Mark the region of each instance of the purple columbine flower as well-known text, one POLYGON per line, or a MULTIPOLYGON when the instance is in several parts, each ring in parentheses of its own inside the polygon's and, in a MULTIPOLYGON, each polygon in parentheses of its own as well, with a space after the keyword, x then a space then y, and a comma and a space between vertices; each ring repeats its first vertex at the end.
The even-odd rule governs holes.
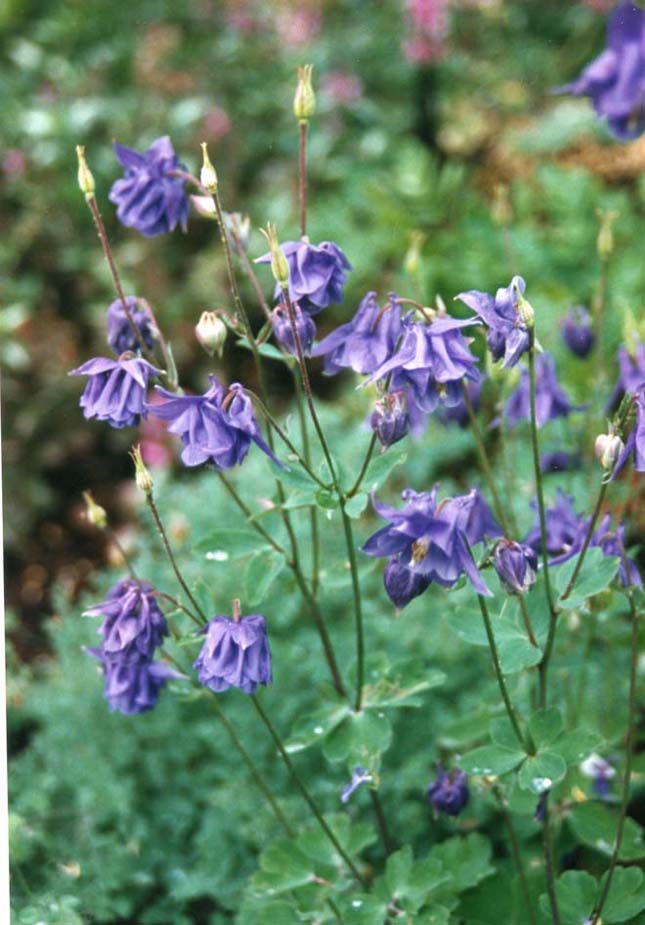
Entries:
POLYGON ((373 505, 378 514, 390 523, 369 537, 362 550, 369 556, 389 558, 384 579, 386 591, 399 610, 425 590, 433 580, 444 587, 452 587, 464 573, 478 594, 487 595, 491 593, 482 580, 469 547, 481 541, 486 535, 499 536, 502 532, 478 491, 474 489, 467 495, 445 500, 437 506, 437 486, 430 492, 418 493, 408 489, 401 493, 406 505, 400 511, 373 500, 373 505))
POLYGON ((214 692, 220 692, 235 686, 246 693, 254 693, 258 684, 267 685, 272 683, 271 656, 265 619, 262 615, 249 615, 234 619, 219 615, 212 618, 202 632, 207 636, 200 652, 192 667, 198 670, 199 682, 214 692))
MULTIPOLYGON (((470 418, 462 395, 455 404, 450 406, 442 405, 439 411, 439 418, 444 425, 456 424, 463 429, 467 428, 470 424, 470 418)), ((477 412, 481 404, 481 379, 479 382, 475 381, 470 381, 466 383, 466 388, 474 411, 477 412)))
POLYGON ((563 471, 578 470, 581 466, 581 459, 580 454, 566 451, 551 451, 543 454, 540 459, 540 469, 542 473, 558 473, 563 471))
MULTIPOLYGON (((334 242, 324 241, 318 246, 311 244, 307 241, 289 241, 280 246, 287 260, 289 271, 288 289, 291 300, 299 303, 301 310, 313 316, 331 304, 338 304, 342 302, 347 270, 351 271, 352 267, 342 250, 334 242)), ((266 254, 256 259, 255 263, 271 263, 271 254, 266 254)), ((281 296, 280 285, 276 283, 274 296, 278 301, 281 296)))
POLYGON ((116 428, 136 425, 140 419, 147 417, 146 396, 149 378, 161 372, 145 360, 125 353, 117 360, 106 358, 95 358, 88 361, 80 367, 70 372, 70 375, 84 375, 90 377, 80 400, 80 406, 86 419, 95 418, 106 421, 116 428))
POLYGON ((582 306, 576 306, 569 311, 561 323, 561 331, 564 342, 572 353, 582 359, 587 357, 595 345, 596 337, 593 329, 591 316, 586 308, 582 306))
POLYGON ((628 140, 638 137, 645 128, 645 10, 629 0, 618 5, 608 19, 607 32, 607 48, 586 67, 575 81, 560 88, 560 92, 589 96, 598 117, 605 118, 612 134, 620 140, 628 140))
POLYGON ((354 768, 351 779, 351 782, 343 788, 340 799, 343 804, 347 803, 355 791, 363 784, 373 780, 373 776, 363 767, 359 765, 354 768))
POLYGON ((398 390, 386 394, 383 398, 375 402, 374 409, 370 418, 370 425, 384 449, 403 439, 410 429, 410 419, 408 409, 408 398, 406 390, 398 390))
MULTIPOLYGON (((549 353, 537 355, 535 363, 536 387, 536 416, 537 426, 541 427, 548 421, 561 416, 567 416, 573 411, 584 410, 585 405, 573 405, 557 381, 554 359, 549 353)), ((504 408, 504 413, 509 427, 513 427, 522 419, 530 420, 530 382, 528 370, 524 369, 521 374, 520 383, 509 398, 504 408)))
POLYGON ((117 217, 123 225, 134 228, 147 237, 172 231, 179 223, 185 231, 190 207, 184 188, 185 179, 169 175, 174 171, 185 169, 175 154, 170 138, 165 135, 155 141, 143 154, 118 144, 113 145, 116 155, 126 174, 112 185, 109 196, 110 201, 117 206, 117 217))
POLYGON ((139 714, 148 711, 155 706, 161 689, 168 680, 185 677, 163 662, 154 662, 144 656, 137 656, 124 660, 119 653, 115 657, 104 652, 102 648, 86 648, 86 652, 101 661, 105 680, 104 696, 108 702, 111 711, 117 711, 127 715, 139 714))
POLYGON ((181 437, 184 447, 180 457, 186 466, 196 466, 209 461, 218 469, 226 469, 242 463, 248 452, 251 441, 255 442, 264 453, 278 465, 282 466, 262 437, 253 412, 252 402, 239 383, 233 383, 227 390, 212 374, 209 378, 211 386, 203 395, 179 397, 161 388, 157 391, 168 400, 160 404, 150 405, 149 410, 157 417, 169 422, 168 431, 181 437))
MULTIPOLYGON (((135 336, 128 320, 121 299, 116 299, 108 308, 106 321, 107 327, 107 340, 110 347, 119 355, 127 351, 137 351, 141 348, 139 342, 135 336)), ((155 329, 149 309, 145 300, 132 296, 127 296, 126 303, 133 321, 140 334, 143 341, 149 349, 153 349, 155 337, 154 333, 155 329)))
POLYGON ((502 539, 496 545, 493 557, 493 564, 503 586, 511 594, 522 594, 528 591, 535 583, 538 564, 536 551, 531 547, 511 540, 502 539))
POLYGON ((514 275, 508 287, 498 289, 495 296, 485 292, 474 290, 460 293, 456 298, 460 300, 475 312, 488 328, 487 345, 495 362, 503 358, 502 367, 509 368, 515 366, 521 355, 529 349, 529 332, 519 310, 519 303, 523 296, 526 286, 524 279, 514 275))
POLYGON ((125 579, 110 589, 105 600, 86 611, 84 615, 90 617, 103 616, 103 621, 98 631, 102 637, 102 651, 108 658, 119 653, 123 657, 131 656, 152 657, 155 648, 161 644, 163 637, 168 635, 168 627, 164 616, 157 603, 153 588, 149 583, 132 579, 125 579))
MULTIPOLYGON (((281 303, 272 310, 271 317, 272 329, 277 341, 285 351, 292 355, 296 355, 296 349, 294 335, 287 308, 281 303)), ((316 334, 316 326, 312 317, 301 310, 297 302, 293 304, 297 330, 304 355, 309 355, 312 344, 316 334)))
POLYGON ((451 816, 457 816, 463 809, 469 800, 469 792, 466 773, 458 769, 453 769, 447 772, 441 764, 437 764, 437 778, 429 784, 426 792, 428 801, 436 812, 451 816))
POLYGON ((617 353, 617 357, 619 368, 619 375, 606 409, 608 414, 618 407, 623 396, 627 393, 635 393, 645 382, 645 343, 637 341, 631 351, 626 345, 621 345, 617 353))
POLYGON ((634 561, 625 554, 625 527, 621 522, 614 531, 610 530, 611 514, 607 513, 601 520, 592 538, 590 546, 599 546, 606 556, 617 556, 620 560, 618 576, 623 587, 633 586, 643 588, 643 583, 639 571, 634 561), (623 562, 623 555, 626 561, 623 562))
POLYGON ((581 773, 592 780, 592 786, 594 791, 602 800, 608 796, 610 786, 610 782, 616 775, 616 770, 610 763, 596 753, 591 753, 579 766, 581 773))
POLYGON ((476 365, 478 361, 471 353, 466 339, 459 329, 477 323, 472 319, 454 319, 447 316, 441 316, 429 324, 414 322, 408 317, 403 322, 403 334, 400 346, 396 353, 377 368, 366 381, 365 385, 391 375, 390 391, 407 389, 410 406, 414 403, 424 413, 432 413, 442 403, 448 406, 457 404, 462 396, 462 384, 464 380, 478 381, 480 375, 476 365))
MULTIPOLYGON (((589 518, 584 518, 575 512, 572 497, 565 494, 558 488, 555 506, 545 509, 547 551, 553 564, 563 563, 580 551, 589 522, 589 518)), ((526 537, 523 543, 534 549, 537 554, 541 553, 542 547, 539 514, 536 499, 530 502, 536 513, 534 525, 526 537)))
POLYGON ((613 469, 612 480, 616 477, 631 455, 633 455, 634 467, 637 472, 645 472, 645 382, 643 382, 638 389, 635 396, 636 416, 635 424, 613 469))
POLYGON ((356 373, 371 374, 391 357, 402 331, 401 308, 395 301, 396 295, 390 294, 388 305, 383 308, 379 307, 375 292, 368 292, 361 302, 352 320, 338 327, 313 348, 312 357, 324 356, 324 373, 331 376, 347 368, 352 368, 356 373))

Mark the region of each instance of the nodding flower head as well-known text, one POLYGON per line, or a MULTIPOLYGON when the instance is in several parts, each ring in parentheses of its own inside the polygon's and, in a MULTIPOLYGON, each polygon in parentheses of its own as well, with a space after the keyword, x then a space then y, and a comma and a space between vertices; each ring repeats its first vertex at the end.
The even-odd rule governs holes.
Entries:
MULTIPOLYGON (((334 242, 324 241, 319 245, 314 245, 306 241, 287 241, 279 249, 286 260, 289 296, 292 302, 298 302, 302 310, 313 316, 331 304, 338 304, 342 302, 347 273, 352 267, 342 250, 334 242)), ((273 248, 272 252, 257 259, 256 263, 272 263, 273 248)), ((280 300, 282 291, 282 283, 278 281, 275 288, 275 298, 280 300)), ((286 275, 281 271, 281 279, 286 275)))
POLYGON ((86 653, 100 660, 105 680, 104 694, 111 711, 117 711, 127 715, 139 714, 152 709, 156 705, 160 691, 168 680, 183 678, 181 674, 162 662, 155 662, 144 656, 139 656, 129 659, 124 659, 118 655, 111 655, 100 648, 86 648, 86 653))
POLYGON ((495 362, 503 358, 502 366, 506 368, 515 366, 522 354, 528 350, 530 341, 529 329, 533 324, 533 310, 524 298, 526 284, 522 277, 514 275, 508 287, 498 289, 494 296, 486 292, 475 290, 463 292, 456 297, 473 310, 488 329, 487 345, 495 362))
POLYGON ((446 771, 441 763, 437 767, 437 775, 427 788, 427 800, 437 813, 453 816, 459 815, 469 800, 469 793, 466 773, 458 769, 446 771))
POLYGON ((125 172, 124 177, 114 182, 108 198, 117 206, 117 217, 123 225, 134 228, 144 235, 149 237, 173 231, 179 223, 186 230, 189 208, 189 202, 184 188, 185 180, 172 174, 184 168, 176 155, 169 137, 163 136, 155 141, 145 152, 141 153, 118 144, 114 145, 115 153, 125 172))
POLYGON ((202 648, 193 666, 197 670, 200 683, 214 692, 220 692, 235 686, 246 693, 254 693, 258 685, 272 684, 271 656, 265 619, 262 615, 237 616, 232 619, 219 615, 211 619, 203 631, 205 638, 202 648))
POLYGON ((590 314, 584 306, 576 306, 569 311, 561 323, 561 329, 562 337, 566 345, 572 353, 582 359, 586 358, 593 349, 596 339, 590 314))
POLYGON ((392 356, 399 337, 402 333, 401 310, 392 293, 386 305, 381 308, 378 304, 375 292, 368 292, 362 300, 354 316, 351 321, 336 328, 313 348, 312 357, 324 356, 324 374, 333 375, 345 369, 351 369, 360 374, 371 374, 392 356))
POLYGON ((156 647, 161 645, 163 638, 168 635, 168 627, 165 618, 158 605, 152 585, 146 582, 129 578, 119 582, 110 589, 105 600, 87 610, 84 615, 90 617, 101 616, 103 619, 99 629, 102 640, 102 650, 107 657, 115 655, 151 657, 156 647))
POLYGON ((143 359, 125 352, 118 360, 106 358, 93 358, 69 374, 88 376, 88 381, 80 400, 80 404, 85 418, 104 420, 116 428, 136 425, 140 419, 147 417, 146 396, 149 378, 162 372, 143 359))
POLYGON ((376 402, 370 420, 370 424, 383 448, 387 448, 405 437, 410 428, 410 419, 408 411, 408 399, 406 390, 399 390, 387 393, 384 397, 376 402))
MULTIPOLYGON (((136 336, 128 319, 122 302, 120 298, 110 304, 107 311, 106 323, 108 344, 119 355, 127 351, 140 351, 140 341, 136 336)), ((145 300, 134 296, 128 296, 125 301, 131 318, 143 342, 148 349, 153 349, 156 331, 148 304, 145 300)))
MULTIPOLYGON (((586 405, 573 405, 557 380, 553 357, 546 352, 535 358, 536 393, 535 398, 537 427, 542 427, 547 421, 563 416, 568 416, 571 412, 584 410, 586 405)), ((519 384, 508 400, 504 408, 504 415, 509 427, 513 427, 522 419, 530 420, 530 382, 529 373, 525 368, 522 372, 519 384)))
MULTIPOLYGON (((297 354, 295 337, 288 310, 284 303, 280 303, 273 310, 271 314, 271 321, 274 335, 279 344, 291 355, 297 354)), ((316 326, 312 317, 301 310, 297 302, 292 304, 296 328, 304 356, 309 355, 316 332, 316 326)))
POLYGON ((538 565, 536 552, 533 548, 508 539, 502 539, 496 544, 493 559, 493 564, 502 584, 510 594, 521 594, 527 592, 535 583, 538 565))

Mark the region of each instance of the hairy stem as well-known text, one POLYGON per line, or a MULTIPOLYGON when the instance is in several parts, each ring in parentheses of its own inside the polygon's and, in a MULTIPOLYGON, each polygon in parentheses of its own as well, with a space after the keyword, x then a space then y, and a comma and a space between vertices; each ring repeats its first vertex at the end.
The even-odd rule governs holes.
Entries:
POLYGON ((278 750, 294 783, 327 837, 337 852, 359 883, 365 886, 365 880, 329 826, 305 785, 298 774, 290 758, 278 733, 256 694, 251 694, 250 698, 260 718, 266 727, 278 750))

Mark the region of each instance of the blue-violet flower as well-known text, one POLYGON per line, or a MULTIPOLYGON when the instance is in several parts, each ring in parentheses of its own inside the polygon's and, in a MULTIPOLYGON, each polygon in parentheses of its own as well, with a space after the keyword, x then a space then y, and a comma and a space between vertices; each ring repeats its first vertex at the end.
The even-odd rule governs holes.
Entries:
POLYGON ((397 390, 386 394, 383 398, 375 402, 373 411, 370 418, 370 425, 384 449, 405 438, 410 428, 410 419, 408 411, 408 403, 407 390, 397 390))
MULTIPOLYGON (((297 354, 293 331, 287 308, 281 303, 274 308, 271 314, 271 320, 274 336, 283 349, 293 356, 297 354)), ((298 303, 292 303, 296 323, 296 327, 304 356, 309 355, 312 344, 316 334, 316 326, 312 317, 301 310, 298 303)))
POLYGON ((645 384, 645 342, 637 341, 631 350, 624 344, 620 346, 617 355, 619 370, 618 378, 607 406, 607 412, 610 413, 618 407, 623 396, 627 393, 635 393, 641 385, 645 384))
POLYGON ((372 781, 373 777, 364 767, 357 765, 352 773, 351 782, 343 788, 340 799, 343 804, 347 803, 355 791, 363 784, 372 781))
POLYGON ((210 620, 202 632, 206 635, 201 651, 192 666, 198 671, 199 682, 216 693, 235 687, 249 694, 255 692, 258 684, 267 685, 272 683, 271 656, 265 619, 262 615, 243 616, 236 620, 218 614, 210 620))
MULTIPOLYGON (((139 342, 135 336, 127 317, 121 299, 116 299, 108 308, 106 320, 108 345, 119 355, 127 351, 137 351, 141 348, 139 342)), ((151 350, 155 344, 154 324, 146 301, 134 296, 127 296, 126 303, 131 317, 144 343, 151 350)))
POLYGON ((183 678, 181 674, 162 662, 154 662, 142 656, 124 659, 118 654, 115 656, 105 653, 102 648, 86 648, 86 652, 101 661, 105 680, 104 696, 108 702, 111 711, 117 711, 127 715, 138 714, 150 710, 155 706, 161 689, 169 679, 183 678))
POLYGON ((609 792, 610 782, 616 775, 616 769, 607 761, 596 753, 591 753, 579 766, 581 773, 592 780, 592 786, 595 793, 602 798, 606 798, 609 792))
POLYGON ((532 547, 502 538, 496 545, 493 557, 493 564, 503 586, 510 594, 521 594, 527 592, 535 583, 538 565, 536 552, 532 547))
POLYGON ((333 375, 345 368, 352 368, 356 373, 369 374, 373 372, 391 357, 402 330, 401 309, 395 301, 395 295, 391 294, 388 304, 383 308, 379 307, 375 292, 368 292, 361 302, 351 321, 338 327, 313 348, 312 357, 324 356, 324 370, 327 375, 333 375))
POLYGON ((133 655, 151 658, 155 648, 161 644, 163 637, 168 635, 168 627, 164 616, 157 603, 153 588, 149 583, 132 579, 124 579, 110 589, 105 600, 86 611, 84 615, 92 617, 103 616, 103 621, 98 631, 103 639, 102 650, 107 657, 120 653, 123 657, 133 655))
POLYGON ((427 789, 427 799, 436 812, 451 816, 456 816, 462 811, 469 799, 469 793, 467 781, 467 774, 459 769, 445 770, 442 764, 437 765, 437 778, 431 782, 427 789))
POLYGON ((508 287, 498 289, 495 296, 482 291, 473 290, 460 293, 456 298, 460 300, 475 312, 488 328, 487 345, 495 362, 503 358, 502 367, 509 368, 515 366, 522 354, 529 349, 529 332, 519 308, 526 286, 524 279, 515 275, 508 287))
POLYGON ((70 375, 84 375, 89 377, 80 401, 80 406, 86 419, 95 418, 108 421, 115 428, 137 425, 139 419, 147 417, 146 396, 149 377, 161 372, 145 360, 126 352, 117 360, 106 358, 95 358, 88 361, 80 367, 70 372, 70 375))
MULTIPOLYGON (((573 405, 557 380, 553 357, 547 353, 536 356, 535 363, 536 391, 535 397, 536 409, 536 420, 538 428, 542 427, 546 422, 561 416, 567 416, 573 411, 584 410, 584 405, 573 405)), ((504 413, 509 427, 513 427, 522 419, 530 420, 530 380, 528 370, 524 369, 521 374, 520 382, 509 398, 504 408, 504 413)))
MULTIPOLYGON (((280 246, 287 261, 289 270, 288 290, 291 301, 299 303, 301 309, 312 316, 332 304, 339 304, 343 297, 343 287, 346 281, 346 274, 352 267, 342 250, 333 242, 325 241, 317 246, 305 241, 289 241, 280 246)), ((271 263, 271 254, 266 254, 256 259, 256 263, 271 263)), ((280 286, 276 283, 274 296, 278 301, 281 296, 280 286)))
POLYGON ((576 306, 569 311, 561 323, 561 331, 564 342, 572 353, 582 359, 587 357, 595 345, 596 337, 593 329, 591 316, 586 308, 582 306, 576 306))

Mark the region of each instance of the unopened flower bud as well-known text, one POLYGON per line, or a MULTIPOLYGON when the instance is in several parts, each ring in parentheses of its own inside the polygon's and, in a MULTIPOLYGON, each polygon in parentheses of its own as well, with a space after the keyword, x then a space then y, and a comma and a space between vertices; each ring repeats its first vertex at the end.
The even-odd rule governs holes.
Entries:
POLYGON ((283 290, 287 290, 289 275, 289 269, 287 260, 279 245, 275 224, 267 223, 267 230, 261 229, 261 231, 268 243, 270 250, 270 263, 272 272, 276 281, 283 290))
POLYGON ((519 277, 514 277, 512 283, 513 295, 517 310, 518 315, 523 324, 528 328, 534 327, 535 322, 535 313, 533 308, 529 302, 525 299, 522 291, 516 281, 519 277))
POLYGON ((597 214, 600 220, 600 225, 597 240, 597 251, 601 260, 606 260, 610 256, 614 249, 613 224, 618 216, 617 211, 607 210, 598 210, 597 214))
POLYGON ((614 466, 624 447, 623 440, 616 434, 600 434, 596 439, 594 447, 594 452, 597 459, 603 469, 609 471, 613 470, 614 466))
POLYGON ((218 186, 218 181, 215 169, 209 158, 206 142, 202 142, 201 145, 203 157, 203 162, 200 173, 200 184, 210 193, 216 193, 218 186))
POLYGON ((141 453, 140 445, 135 445, 130 453, 132 459, 135 467, 135 480, 138 487, 146 495, 151 494, 153 487, 153 481, 149 471, 145 465, 141 453))
POLYGON ((191 195, 190 199, 195 210, 200 216, 217 221, 217 215, 214 201, 212 196, 205 196, 191 195))
POLYGON ((84 491, 83 496, 86 506, 86 517, 89 522, 100 529, 105 529, 107 525, 107 515, 105 509, 96 503, 90 491, 84 491))
POLYGON ((370 424, 384 449, 404 438, 409 430, 410 424, 407 393, 405 390, 396 390, 384 396, 382 400, 376 402, 370 420, 370 424))
POLYGON ((315 95, 311 84, 313 65, 306 65, 298 68, 298 81, 294 99, 293 108, 294 114, 300 123, 307 123, 308 119, 313 115, 315 108, 315 95))
POLYGON ((521 594, 527 592, 535 583, 537 571, 537 555, 531 547, 503 538, 496 546, 493 558, 493 564, 502 584, 509 594, 521 594))
MULTIPOLYGON (((271 321, 274 335, 284 350, 293 355, 297 355, 294 333, 288 311, 284 304, 280 304, 271 312, 271 321)), ((316 326, 314 320, 306 313, 302 311, 297 303, 293 303, 293 310, 296 328, 304 356, 308 356, 316 333, 316 326)))
POLYGON ((95 184, 93 176, 87 164, 85 156, 85 146, 76 145, 76 150, 78 161, 78 182, 80 190, 85 196, 86 200, 90 199, 94 196, 95 188, 95 184))
POLYGON ((410 244, 404 259, 404 266, 405 272, 412 276, 416 275, 419 269, 420 251, 426 237, 423 232, 416 230, 411 232, 410 237, 410 244))
POLYGON ((198 341, 205 351, 212 357, 215 353, 221 357, 227 335, 227 328, 216 312, 210 311, 203 311, 199 321, 195 328, 195 334, 198 341))

